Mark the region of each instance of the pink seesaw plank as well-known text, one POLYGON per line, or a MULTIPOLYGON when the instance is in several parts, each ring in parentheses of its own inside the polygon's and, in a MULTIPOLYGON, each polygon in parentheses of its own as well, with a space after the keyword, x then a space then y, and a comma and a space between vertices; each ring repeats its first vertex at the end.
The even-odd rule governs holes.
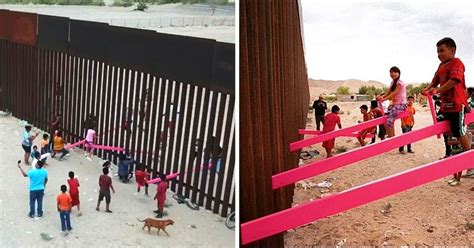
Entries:
POLYGON ((116 147, 108 146, 100 145, 96 145, 94 144, 90 146, 94 147, 92 148, 105 150, 118 151, 125 151, 125 149, 124 148, 116 147))
MULTIPOLYGON (((284 172, 272 176, 272 188, 276 189, 310 177, 324 173, 329 171, 382 153, 416 141, 424 139, 431 136, 441 134, 449 130, 449 122, 444 121, 436 123, 436 124, 393 137, 380 142, 355 149, 348 152, 315 162, 284 172)), ((474 113, 470 113, 466 115, 465 124, 469 124, 474 122, 474 113)))
MULTIPOLYGON (((179 176, 180 174, 180 172, 175 172, 177 173, 173 173, 166 176, 167 180, 173 179, 179 176)), ((152 184, 161 182, 161 179, 159 178, 155 178, 147 181, 148 184, 152 184)), ((213 165, 212 163, 209 163, 208 166, 209 169, 211 169, 213 165)), ((200 169, 201 171, 204 168, 205 164, 201 164, 200 169)), ((188 171, 184 171, 183 175, 184 174, 187 174, 188 171)), ((194 172, 196 171, 196 168, 195 168, 191 171, 194 172)))
POLYGON ((449 130, 449 122, 440 122, 440 123, 397 136, 381 141, 381 142, 357 148, 353 150, 325 159, 313 162, 300 167, 283 172, 272 176, 272 185, 273 189, 276 189, 304 179, 330 171, 344 166, 391 150, 398 147, 418 141, 437 134, 445 132, 449 130))
MULTIPOLYGON (((166 176, 166 179, 169 180, 173 179, 179 176, 179 174, 181 173, 177 172, 166 176)), ((155 183, 157 184, 162 181, 161 180, 160 178, 157 178, 149 180, 146 182, 149 184, 155 184, 155 183)))
POLYGON ((65 146, 65 149, 69 149, 75 147, 76 147, 84 143, 85 141, 86 140, 82 140, 75 143, 71 144, 65 146))
MULTIPOLYGON (((299 129, 298 132, 299 134, 308 135, 321 135, 322 133, 322 132, 317 130, 303 129, 299 129)), ((356 137, 358 136, 358 132, 354 132, 349 134, 343 135, 341 136, 348 137, 356 137)), ((366 138, 370 138, 374 137, 374 135, 370 133, 366 135, 366 138)))
POLYGON ((397 193, 440 179, 453 173, 464 170, 472 166, 472 162, 474 159, 474 151, 470 151, 442 160, 431 163, 384 178, 323 198, 253 220, 242 224, 241 228, 242 244, 244 245, 275 234, 310 223, 323 218, 354 208, 397 193))
MULTIPOLYGON (((326 133, 319 136, 314 137, 294 142, 290 144, 290 151, 294 151, 302 148, 308 146, 345 135, 349 135, 354 132, 355 132, 382 124, 386 122, 387 116, 382 117, 378 118, 345 128, 326 133)), ((409 112, 405 112, 398 115, 397 119, 408 116, 409 112)))

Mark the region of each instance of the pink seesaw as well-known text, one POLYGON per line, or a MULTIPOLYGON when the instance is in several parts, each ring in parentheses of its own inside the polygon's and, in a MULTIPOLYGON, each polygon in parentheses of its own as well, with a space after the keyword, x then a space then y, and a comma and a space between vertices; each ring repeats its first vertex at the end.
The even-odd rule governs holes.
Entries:
MULTIPOLYGON (((180 174, 180 172, 176 172, 171 174, 170 174, 166 176, 167 181, 168 180, 173 179, 179 176, 180 174)), ((147 183, 149 184, 153 184, 161 182, 161 179, 159 178, 153 178, 155 179, 148 180, 147 183)), ((208 167, 209 169, 212 168, 213 164, 211 163, 209 163, 208 167)), ((204 168, 205 164, 203 164, 200 166, 200 170, 202 170, 204 168)), ((183 175, 188 173, 187 172, 187 171, 184 171, 183 175)), ((193 169, 192 172, 195 172, 196 170, 197 169, 193 169)))
POLYGON ((456 172, 472 167, 472 162, 474 159, 474 151, 467 151, 467 152, 445 159, 431 163, 412 169, 365 184, 336 194, 275 213, 241 224, 242 245, 245 245, 263 238, 294 228, 310 223, 315 221, 374 201, 448 176, 456 172))
MULTIPOLYGON (((358 161, 386 152, 404 145, 416 142, 434 135, 439 135, 448 131, 449 131, 449 122, 444 121, 436 123, 436 124, 390 138, 377 143, 358 148, 326 159, 313 162, 300 167, 283 172, 272 176, 272 188, 275 189, 291 184, 304 179, 330 171, 358 161)), ((466 114, 465 122, 468 124, 474 122, 474 113, 466 114)))
MULTIPOLYGON (((369 128, 385 123, 388 117, 386 116, 381 117, 364 122, 345 128, 337 130, 322 134, 318 136, 294 142, 290 144, 290 151, 294 151, 302 148, 328 140, 347 135, 352 135, 352 133, 369 128)), ((405 112, 398 115, 397 119, 405 117, 409 115, 409 112, 405 112)))
MULTIPOLYGON (((299 129, 298 132, 298 134, 309 135, 319 135, 323 134, 322 131, 317 130, 303 129, 299 129)), ((344 135, 342 136, 347 137, 353 137, 357 138, 359 135, 359 133, 357 132, 352 132, 352 133, 344 135)), ((369 133, 366 136, 366 138, 373 138, 375 134, 369 133)))

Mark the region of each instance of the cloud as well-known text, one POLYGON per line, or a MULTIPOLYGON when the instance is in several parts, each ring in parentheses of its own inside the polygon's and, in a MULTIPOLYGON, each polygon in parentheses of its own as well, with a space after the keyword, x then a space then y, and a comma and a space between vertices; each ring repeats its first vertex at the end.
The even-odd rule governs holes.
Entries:
POLYGON ((461 58, 466 66, 466 82, 470 85, 474 85, 474 69, 473 58, 474 48, 472 3, 432 3, 386 2, 362 3, 320 2, 308 0, 302 0, 302 7, 304 27, 306 56, 309 76, 313 78, 328 79, 334 80, 339 79, 356 78, 364 80, 374 79, 388 84, 390 80, 388 70, 391 66, 396 65, 402 69, 402 78, 409 82, 423 82, 430 81, 439 63, 437 57, 435 43, 443 37, 452 37, 458 44, 457 57, 461 58))

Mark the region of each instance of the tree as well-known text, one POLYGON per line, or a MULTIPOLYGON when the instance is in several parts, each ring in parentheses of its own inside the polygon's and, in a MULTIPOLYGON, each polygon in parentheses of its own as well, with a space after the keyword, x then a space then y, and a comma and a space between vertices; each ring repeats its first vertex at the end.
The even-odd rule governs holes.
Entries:
POLYGON ((407 91, 408 95, 414 96, 419 94, 421 91, 422 90, 427 87, 430 83, 428 82, 424 83, 423 83, 415 87, 412 85, 408 85, 407 87, 407 91))
POLYGON ((375 86, 371 85, 372 86, 363 86, 360 88, 358 93, 362 95, 366 95, 373 96, 376 94, 378 95, 382 93, 383 91, 383 89, 377 88, 375 86))
POLYGON ((350 95, 350 88, 345 86, 341 86, 337 88, 336 93, 336 94, 343 95, 350 95))

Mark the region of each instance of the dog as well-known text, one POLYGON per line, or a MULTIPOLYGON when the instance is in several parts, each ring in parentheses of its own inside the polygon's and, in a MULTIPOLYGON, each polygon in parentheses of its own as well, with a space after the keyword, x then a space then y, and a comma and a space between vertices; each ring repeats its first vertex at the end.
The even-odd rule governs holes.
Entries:
POLYGON ((164 220, 159 220, 151 218, 147 218, 143 220, 141 220, 137 218, 138 221, 143 222, 144 222, 144 227, 143 225, 142 230, 146 227, 148 228, 148 232, 151 234, 150 230, 152 226, 158 229, 158 233, 157 234, 159 235, 160 230, 163 230, 167 235, 169 238, 169 234, 165 231, 166 226, 175 224, 174 223, 174 221, 170 219, 164 220))

